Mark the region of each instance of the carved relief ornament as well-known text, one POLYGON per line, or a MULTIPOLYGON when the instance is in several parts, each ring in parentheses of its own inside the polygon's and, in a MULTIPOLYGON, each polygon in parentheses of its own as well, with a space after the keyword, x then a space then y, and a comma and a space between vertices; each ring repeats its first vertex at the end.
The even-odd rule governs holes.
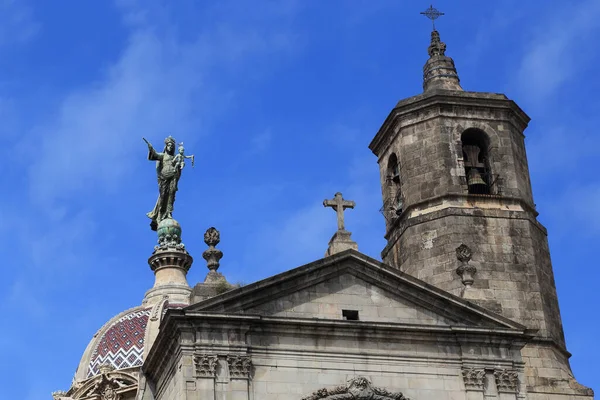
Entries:
POLYGON ((227 360, 229 368, 230 378, 249 378, 252 366, 252 364, 250 356, 240 355, 228 355, 227 360))
POLYGON ((461 278, 462 282, 465 286, 465 288, 470 288, 474 282, 474 275, 476 274, 477 270, 475 266, 468 264, 472 257, 472 251, 466 244, 461 244, 456 250, 456 254, 457 258, 462 264, 457 268, 456 272, 461 278))
POLYGON ((73 385, 72 389, 68 392, 70 397, 74 399, 85 398, 91 398, 99 400, 119 400, 130 395, 134 391, 138 384, 137 378, 127 373, 120 371, 115 371, 114 368, 108 365, 103 365, 101 368, 101 373, 80 386, 73 385))
POLYGON ((370 381, 364 377, 359 377, 349 380, 346 385, 344 385, 329 389, 325 388, 318 390, 311 395, 302 399, 303 400, 319 400, 323 399, 336 400, 350 400, 354 399, 361 400, 410 400, 401 393, 393 393, 384 389, 373 387, 370 381))
POLYGON ((216 373, 216 369, 218 358, 216 355, 198 355, 194 357, 194 361, 196 369, 196 373, 198 377, 215 377, 216 373))
POLYGON ((484 388, 485 375, 485 371, 482 367, 481 369, 475 368, 464 368, 462 372, 465 388, 468 390, 483 390, 484 388))
POLYGON ((518 372, 514 370, 504 369, 496 369, 494 372, 494 376, 496 381, 496 385, 499 392, 506 392, 515 393, 518 391, 519 381, 518 376, 518 372))

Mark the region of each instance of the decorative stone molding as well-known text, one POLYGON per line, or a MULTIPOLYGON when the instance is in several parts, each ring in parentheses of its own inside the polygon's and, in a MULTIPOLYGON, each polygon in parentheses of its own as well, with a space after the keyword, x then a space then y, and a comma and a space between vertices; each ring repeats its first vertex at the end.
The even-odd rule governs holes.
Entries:
POLYGON ((324 388, 318 390, 311 395, 303 398, 302 400, 318 400, 322 399, 337 400, 355 399, 360 400, 410 400, 401 393, 393 393, 384 389, 373 387, 370 381, 364 377, 357 377, 348 381, 346 385, 339 386, 331 389, 324 388))
POLYGON ((482 368, 463 368, 462 372, 465 388, 468 390, 484 390, 485 374, 485 370, 482 368))
POLYGON ((472 256, 472 251, 469 247, 464 244, 461 244, 460 246, 456 248, 456 255, 458 260, 462 263, 467 263, 471 260, 472 256))
POLYGON ((196 369, 196 375, 199 377, 208 377, 212 378, 216 376, 216 369, 218 358, 216 355, 207 355, 203 354, 194 356, 194 361, 196 369))
POLYGON ((494 376, 496 381, 496 385, 499 392, 504 392, 517 393, 519 385, 518 372, 514 370, 504 369, 496 369, 494 372, 494 376))
POLYGON ((231 378, 242 378, 249 379, 252 366, 251 357, 243 355, 228 355, 227 360, 229 368, 229 373, 231 378))
POLYGON ((118 392, 121 387, 129 386, 125 383, 115 378, 108 377, 107 373, 102 373, 100 378, 88 393, 88 395, 99 395, 101 400, 119 400, 122 398, 118 392))
POLYGON ((457 258, 462 264, 457 268, 456 273, 460 276, 465 287, 466 290, 471 287, 474 281, 474 276, 477 270, 474 266, 468 264, 471 259, 472 255, 472 251, 469 247, 463 244, 456 248, 456 254, 457 258))
POLYGON ((120 400, 124 397, 127 398, 136 390, 138 383, 137 379, 132 375, 116 370, 111 366, 104 364, 101 368, 101 373, 88 381, 78 388, 72 387, 68 394, 74 399, 85 398, 89 398, 97 400, 120 400))
POLYGON ((67 392, 66 391, 58 390, 60 391, 56 391, 52 392, 53 399, 56 400, 61 400, 62 398, 67 396, 67 392))
POLYGON ((175 220, 171 218, 167 218, 158 223, 157 233, 158 237, 158 245, 154 247, 154 252, 165 251, 173 251, 171 250, 185 251, 185 245, 181 241, 181 234, 182 230, 180 224, 175 220))
POLYGON ((185 251, 174 250, 172 251, 168 251, 164 250, 166 251, 161 251, 154 254, 149 258, 148 262, 153 272, 163 268, 179 268, 183 270, 187 273, 191 266, 194 259, 185 251))
POLYGON ((163 300, 155 305, 154 306, 151 312, 150 319, 150 321, 157 321, 159 318, 160 311, 163 310, 168 306, 169 302, 169 296, 165 295, 162 296, 163 300))
POLYGON ((106 363, 99 366, 99 373, 102 374, 107 374, 115 370, 115 367, 112 365, 108 363, 106 363))

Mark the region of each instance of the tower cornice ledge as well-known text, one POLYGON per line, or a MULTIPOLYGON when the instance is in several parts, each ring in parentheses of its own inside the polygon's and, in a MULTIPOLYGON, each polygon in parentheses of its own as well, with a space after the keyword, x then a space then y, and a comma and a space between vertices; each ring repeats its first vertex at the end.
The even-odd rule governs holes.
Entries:
POLYGON ((543 235, 547 235, 547 230, 536 218, 539 213, 529 204, 521 199, 503 196, 477 196, 469 195, 452 194, 441 196, 417 203, 408 207, 403 213, 389 228, 385 236, 388 243, 381 253, 383 260, 387 257, 388 253, 393 247, 396 242, 409 227, 450 215, 484 216, 490 218, 526 219, 532 223, 543 235), (478 208, 464 207, 454 204, 448 204, 444 206, 444 201, 449 199, 454 200, 462 200, 470 202, 495 202, 499 205, 495 207, 487 207, 483 206, 478 208), (509 205, 518 206, 521 210, 515 210, 509 205), (434 207, 439 207, 434 210, 420 211, 434 207))
MULTIPOLYGON (((369 149, 376 155, 381 156, 383 148, 392 139, 389 134, 394 127, 393 137, 400 131, 396 126, 400 120, 402 127, 410 126, 428 119, 440 116, 446 118, 463 117, 455 112, 459 110, 447 109, 441 109, 436 112, 429 112, 430 108, 437 105, 454 106, 470 109, 482 110, 486 109, 507 110, 513 114, 514 118, 504 118, 500 115, 491 115, 489 119, 496 121, 506 121, 512 124, 521 132, 525 130, 530 121, 530 117, 513 101, 503 94, 484 92, 473 92, 439 89, 434 89, 421 94, 404 99, 398 102, 386 119, 369 145, 369 149), (408 118, 415 114, 421 114, 419 118, 408 118)), ((468 116, 471 120, 474 116, 468 116)))

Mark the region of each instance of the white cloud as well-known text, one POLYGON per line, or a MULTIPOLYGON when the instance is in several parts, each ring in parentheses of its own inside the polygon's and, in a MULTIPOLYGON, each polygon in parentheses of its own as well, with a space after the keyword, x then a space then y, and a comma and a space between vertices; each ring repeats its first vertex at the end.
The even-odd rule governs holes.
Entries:
POLYGON ((62 101, 54 118, 39 125, 25 141, 39 156, 29 169, 31 197, 45 203, 89 190, 100 193, 117 187, 119 182, 133 167, 139 155, 144 153, 143 136, 153 140, 156 148, 162 147, 157 141, 172 133, 176 138, 193 144, 199 137, 198 127, 205 118, 221 112, 225 101, 230 99, 230 92, 219 85, 217 77, 222 70, 233 69, 255 55, 289 50, 289 44, 286 40, 286 30, 278 31, 276 35, 269 35, 258 27, 242 25, 218 24, 204 27, 193 40, 184 41, 169 33, 171 29, 152 21, 152 9, 140 8, 136 2, 128 1, 121 4, 127 23, 132 26, 132 32, 120 59, 106 71, 102 80, 67 95, 62 101))
POLYGON ((112 186, 131 165, 139 148, 143 149, 142 135, 152 138, 166 136, 167 132, 189 130, 191 99, 194 92, 200 86, 201 76, 194 67, 201 61, 192 56, 194 49, 157 37, 149 29, 134 32, 120 60, 108 70, 104 81, 70 94, 63 101, 55 120, 42 124, 35 129, 33 137, 42 139, 37 153, 41 156, 30 166, 29 173, 32 198, 46 201, 70 195, 82 189, 112 186))
MULTIPOLYGON (((527 16, 525 7, 522 7, 518 0, 505 0, 494 5, 491 15, 488 16, 484 15, 479 16, 478 21, 479 26, 474 36, 469 42, 465 44, 465 54, 464 59, 460 59, 460 65, 466 65, 478 62, 490 49, 490 45, 500 36, 516 24, 520 22, 527 16)), ((453 45, 453 51, 458 51, 461 49, 454 49, 453 45)))
MULTIPOLYGON (((11 271, 6 284, 11 291, 4 296, 7 305, 17 303, 25 286, 31 290, 31 317, 39 313, 38 306, 61 285, 47 286, 48 280, 65 284, 62 278, 69 275, 70 283, 77 279, 79 272, 89 270, 89 260, 103 261, 97 257, 100 245, 93 216, 85 203, 87 197, 115 202, 112 195, 145 157, 145 146, 140 137, 145 136, 160 148, 163 137, 170 134, 192 147, 204 130, 200 129, 207 118, 217 118, 227 109, 231 94, 226 80, 241 66, 256 59, 269 58, 268 68, 273 68, 275 57, 261 57, 291 50, 285 38, 287 29, 269 29, 279 33, 270 37, 261 25, 223 24, 204 26, 184 39, 174 34, 168 21, 156 20, 155 15, 131 1, 123 10, 131 31, 120 57, 104 71, 100 79, 56 99, 56 112, 47 120, 35 122, 35 128, 23 135, 15 148, 20 155, 15 158, 25 172, 24 177, 18 179, 26 193, 10 193, 11 197, 2 199, 0 211, 4 214, 6 210, 28 210, 18 216, 4 215, 0 237, 12 240, 23 253, 20 267, 11 271)), ((257 139, 256 146, 268 146, 268 135, 257 139)))
POLYGON ((12 44, 20 44, 30 40, 40 31, 40 24, 35 20, 32 8, 28 5, 26 0, 0 0, 0 46, 12 44))
MULTIPOLYGON (((345 221, 346 229, 352 232, 352 238, 358 245, 360 251, 377 259, 385 244, 384 236, 385 224, 383 217, 378 211, 381 206, 381 193, 376 158, 368 153, 360 156, 353 155, 349 152, 346 165, 340 168, 341 174, 337 174, 334 180, 325 173, 322 180, 306 186, 302 195, 302 203, 297 199, 289 201, 289 191, 285 189, 267 198, 275 218, 258 226, 249 246, 243 255, 244 265, 231 270, 253 266, 260 266, 261 278, 285 271, 322 258, 327 250, 329 240, 337 229, 336 214, 331 208, 325 208, 322 203, 323 199, 330 198, 338 191, 342 192, 344 199, 356 201, 356 208, 345 210, 345 221), (279 204, 286 204, 283 208, 279 204)), ((255 280, 257 271, 253 269, 251 275, 243 276, 242 280, 255 280)))
POLYGON ((553 231, 557 234, 561 233, 565 235, 573 234, 574 231, 580 234, 596 236, 600 234, 600 210, 598 206, 600 203, 600 181, 593 184, 578 186, 570 186, 559 196, 552 202, 547 205, 550 211, 552 220, 559 225, 562 229, 553 231), (568 210, 564 210, 567 206, 568 210))
POLYGON ((551 9, 552 13, 550 18, 543 19, 540 23, 535 24, 535 31, 532 39, 523 45, 524 53, 517 72, 515 85, 517 91, 535 105, 543 102, 587 64, 583 61, 591 57, 594 52, 598 55, 598 47, 593 44, 600 29, 600 2, 593 0, 581 1, 577 6, 570 4, 561 9, 551 9))
MULTIPOLYGON (((560 124, 541 129, 537 126, 535 134, 528 136, 527 145, 531 173, 541 178, 550 176, 554 180, 557 174, 564 176, 579 171, 576 177, 581 179, 588 175, 588 169, 584 167, 585 162, 600 155, 600 138, 594 130, 595 122, 591 119, 585 119, 566 126, 560 124)), ((596 179, 594 175, 590 173, 589 178, 596 179)))

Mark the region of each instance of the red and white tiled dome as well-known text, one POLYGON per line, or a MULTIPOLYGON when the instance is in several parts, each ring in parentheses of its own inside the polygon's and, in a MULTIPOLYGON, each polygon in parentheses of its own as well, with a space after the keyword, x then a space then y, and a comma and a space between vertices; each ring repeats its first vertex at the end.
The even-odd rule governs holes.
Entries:
POLYGON ((139 308, 131 311, 122 316, 107 328, 100 337, 91 355, 87 374, 87 378, 99 374, 99 367, 108 363, 116 369, 123 369, 142 365, 144 349, 144 338, 151 308, 139 308))
POLYGON ((99 374, 101 365, 110 365, 116 370, 120 370, 142 366, 144 355, 144 345, 147 338, 147 331, 149 327, 149 322, 153 319, 152 325, 158 326, 159 320, 168 309, 185 307, 185 304, 169 304, 167 300, 162 303, 151 306, 138 306, 122 312, 107 322, 96 334, 88 346, 81 360, 75 379, 81 381, 99 374))

